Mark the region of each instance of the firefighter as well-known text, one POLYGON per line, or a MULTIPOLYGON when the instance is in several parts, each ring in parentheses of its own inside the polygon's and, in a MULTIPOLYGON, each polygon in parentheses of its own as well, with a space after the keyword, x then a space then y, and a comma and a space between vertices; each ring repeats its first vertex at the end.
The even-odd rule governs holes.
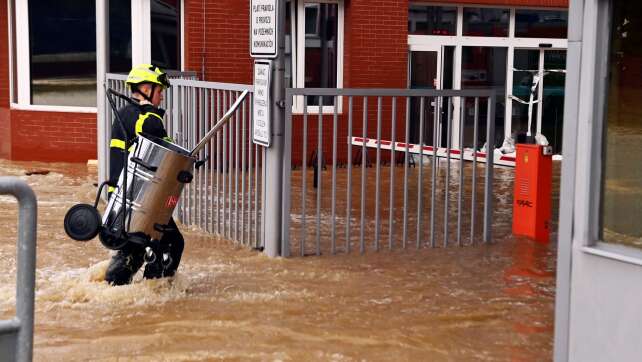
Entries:
MULTIPOLYGON (((112 126, 112 138, 110 144, 110 158, 109 193, 113 192, 125 162, 125 147, 130 148, 137 135, 142 133, 171 141, 168 136, 162 122, 164 110, 158 107, 163 99, 163 91, 170 86, 166 73, 158 67, 148 64, 141 64, 132 68, 125 83, 130 87, 133 101, 119 110, 120 117, 124 123, 125 135, 122 130, 115 122, 112 126)), ((178 268, 184 247, 184 240, 173 219, 169 219, 168 230, 164 232, 160 244, 166 246, 171 259, 169 263, 163 262, 162 257, 158 257, 152 262, 145 264, 144 278, 150 279, 173 276, 178 268)), ((106 272, 105 280, 112 285, 122 285, 130 283, 134 274, 141 268, 144 262, 145 250, 137 244, 129 243, 124 249, 118 250, 111 260, 106 272)))

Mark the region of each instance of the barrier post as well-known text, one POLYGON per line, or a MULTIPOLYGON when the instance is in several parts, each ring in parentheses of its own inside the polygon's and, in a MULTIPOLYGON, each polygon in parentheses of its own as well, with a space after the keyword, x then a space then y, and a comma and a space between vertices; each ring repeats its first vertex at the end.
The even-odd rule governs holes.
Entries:
POLYGON ((548 243, 550 234, 552 186, 552 147, 534 144, 516 144, 516 157, 513 208, 513 223, 512 230, 514 235, 528 237, 542 243, 548 243))

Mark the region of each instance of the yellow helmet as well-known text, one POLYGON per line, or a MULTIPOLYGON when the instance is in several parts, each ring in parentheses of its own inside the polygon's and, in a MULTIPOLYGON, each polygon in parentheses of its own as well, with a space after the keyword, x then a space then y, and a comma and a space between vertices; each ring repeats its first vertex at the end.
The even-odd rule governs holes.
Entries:
POLYGON ((170 85, 167 75, 163 70, 156 66, 149 64, 140 64, 133 67, 129 73, 126 82, 129 86, 145 83, 151 83, 160 85, 164 88, 168 88, 170 85))

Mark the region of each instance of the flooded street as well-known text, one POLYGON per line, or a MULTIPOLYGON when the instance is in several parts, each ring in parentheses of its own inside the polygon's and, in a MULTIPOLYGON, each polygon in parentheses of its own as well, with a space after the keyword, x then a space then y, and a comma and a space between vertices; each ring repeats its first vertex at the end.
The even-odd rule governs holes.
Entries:
MULTIPOLYGON (((140 271, 131 285, 112 288, 102 281, 110 253, 96 239, 84 244, 71 240, 63 231, 63 217, 69 207, 80 202, 93 203, 97 170, 82 164, 53 164, 0 161, 0 176, 19 176, 33 186, 39 201, 36 309, 34 356, 36 361, 115 360, 174 361, 236 360, 325 361, 439 361, 443 360, 536 361, 552 359, 556 245, 543 245, 510 236, 510 222, 505 211, 499 215, 495 244, 463 247, 382 250, 362 255, 358 253, 270 259, 261 254, 182 225, 186 249, 175 279, 143 280, 140 271), (49 170, 49 174, 26 176, 24 171, 49 170)), ((0 320, 13 317, 15 300, 15 248, 17 224, 17 204, 14 198, 0 195, 0 271, 0 320)), ((553 221, 557 222, 557 205, 555 201, 553 221)), ((359 232, 356 225, 352 234, 356 237, 359 232)))

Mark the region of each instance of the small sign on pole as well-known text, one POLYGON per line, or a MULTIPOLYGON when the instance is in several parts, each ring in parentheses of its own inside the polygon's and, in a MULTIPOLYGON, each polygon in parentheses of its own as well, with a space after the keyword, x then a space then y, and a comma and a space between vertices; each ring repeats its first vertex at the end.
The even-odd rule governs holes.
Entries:
POLYGON ((251 0, 250 13, 250 54, 252 57, 273 58, 277 57, 277 21, 278 17, 277 10, 277 0, 251 0))
POLYGON ((253 109, 253 142, 266 147, 270 147, 271 135, 271 106, 270 97, 271 83, 272 61, 268 60, 255 60, 254 69, 254 86, 253 109))

